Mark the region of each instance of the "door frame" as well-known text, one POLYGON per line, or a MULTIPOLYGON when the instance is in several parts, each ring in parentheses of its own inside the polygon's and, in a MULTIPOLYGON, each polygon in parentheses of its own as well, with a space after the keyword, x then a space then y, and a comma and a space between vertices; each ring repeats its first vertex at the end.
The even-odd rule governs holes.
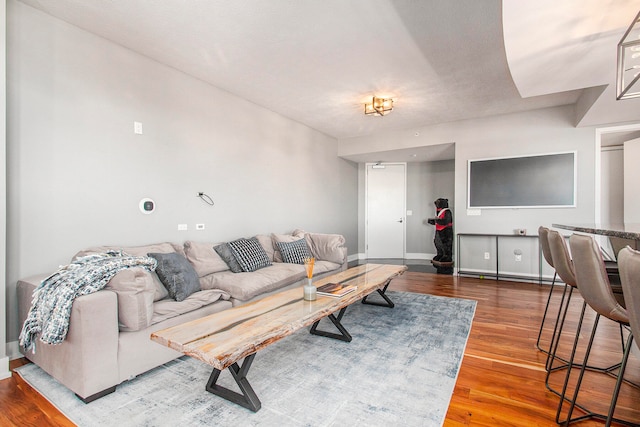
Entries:
POLYGON ((404 183, 403 206, 403 225, 402 230, 403 236, 403 249, 402 258, 406 258, 406 227, 407 221, 406 216, 407 194, 407 162, 372 162, 370 163, 365 163, 365 241, 365 258, 369 258, 368 253, 369 255, 369 217, 368 213, 369 189, 369 167, 376 165, 402 165, 404 168, 404 183))

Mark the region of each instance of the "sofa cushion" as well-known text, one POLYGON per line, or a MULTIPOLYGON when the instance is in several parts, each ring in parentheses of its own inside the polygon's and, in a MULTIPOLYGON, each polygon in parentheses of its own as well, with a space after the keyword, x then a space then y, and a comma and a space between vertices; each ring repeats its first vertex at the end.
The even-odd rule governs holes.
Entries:
POLYGON ((238 263, 244 272, 252 272, 271 265, 271 263, 264 249, 256 238, 254 237, 249 239, 241 238, 228 243, 238 263))
POLYGON ((274 248, 274 262, 283 262, 282 254, 281 253, 277 246, 277 242, 292 242, 301 238, 305 237, 305 233, 301 230, 297 230, 290 234, 271 234, 274 248))
POLYGON ((305 239, 303 237, 302 239, 296 240, 292 242, 277 242, 278 248, 285 263, 304 264, 305 260, 311 258, 312 256, 305 239))
POLYGON ((345 240, 342 235, 334 234, 306 233, 305 237, 310 248, 312 254, 316 259, 329 261, 334 263, 341 264, 344 262, 344 250, 345 240))
POLYGON ((168 291, 170 297, 178 301, 182 301, 191 294, 200 290, 199 278, 193 267, 182 254, 175 253, 149 253, 148 256, 155 258, 158 262, 156 273, 168 291))
POLYGON ((209 275, 200 279, 202 289, 220 289, 230 294, 232 298, 243 300, 248 300, 263 293, 278 289, 306 277, 304 266, 296 264, 284 263, 275 263, 269 266, 250 273, 243 272, 235 274, 230 271, 221 272, 209 275))
POLYGON ((317 258, 314 264, 314 269, 313 273, 314 277, 327 272, 336 270, 339 271, 342 264, 334 263, 329 261, 317 260, 317 258))
POLYGON ((214 251, 220 256, 227 265, 230 270, 234 273, 238 273, 242 272, 242 270, 230 248, 229 243, 223 243, 213 247, 214 251))
POLYGON ((117 296, 118 308, 118 318, 119 330, 124 331, 136 331, 148 327, 151 323, 153 315, 153 305, 155 292, 155 288, 152 277, 148 270, 140 267, 134 267, 120 271, 110 279, 105 288, 115 292, 117 296))
POLYGON ((186 241, 184 244, 184 250, 186 258, 192 265, 200 277, 217 272, 218 272, 230 269, 227 264, 213 248, 218 244, 205 243, 190 241, 186 241))
POLYGON ((227 300, 230 298, 229 294, 219 290, 203 290, 195 292, 180 302, 170 299, 156 302, 153 306, 151 324, 155 324, 170 318, 178 316, 195 310, 220 300, 227 300))
MULTIPOLYGON (((159 243, 142 246, 129 247, 117 246, 98 246, 85 249, 79 252, 73 257, 72 261, 80 257, 97 253, 103 253, 110 250, 121 250, 133 256, 147 256, 147 254, 151 252, 156 253, 177 253, 184 254, 183 246, 168 242, 162 242, 164 243, 159 243)), ((155 288, 154 301, 162 300, 168 296, 168 292, 166 288, 161 282, 155 272, 150 274, 155 288)))

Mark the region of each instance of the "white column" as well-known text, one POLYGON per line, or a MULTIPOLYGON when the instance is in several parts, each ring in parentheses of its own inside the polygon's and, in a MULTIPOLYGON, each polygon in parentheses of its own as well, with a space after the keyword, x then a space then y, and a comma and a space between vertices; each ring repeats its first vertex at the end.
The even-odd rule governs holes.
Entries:
POLYGON ((6 312, 7 314, 6 289, 6 222, 7 218, 6 211, 6 197, 7 193, 6 170, 6 83, 6 24, 7 20, 6 11, 6 0, 0 0, 0 80, 1 84, 0 115, 0 162, 1 166, 0 181, 0 292, 0 380, 11 376, 9 369, 9 359, 7 355, 6 343, 7 335, 6 312))

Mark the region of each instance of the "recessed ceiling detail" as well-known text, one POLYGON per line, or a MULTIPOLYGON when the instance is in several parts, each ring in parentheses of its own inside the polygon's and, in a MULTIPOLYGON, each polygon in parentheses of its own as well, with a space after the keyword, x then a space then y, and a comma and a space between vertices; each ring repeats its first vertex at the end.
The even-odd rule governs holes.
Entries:
MULTIPOLYGON (((173 0, 137 1, 125 0, 57 1, 21 0, 25 3, 62 20, 279 114, 339 139, 373 134, 378 132, 417 128, 440 123, 575 103, 581 92, 561 93, 523 99, 514 85, 506 59, 502 27, 502 6, 510 0, 460 0, 453 2, 434 0, 413 1, 387 0, 266 1, 262 0, 179 2, 173 0), (402 102, 402 114, 389 114, 382 120, 373 120, 362 113, 362 102, 354 103, 353 94, 383 95, 390 87, 402 102)), ((529 47, 539 43, 537 29, 530 34, 529 47)), ((512 1, 516 5, 531 3, 537 8, 538 2, 512 1)), ((548 8, 551 13, 557 8, 557 1, 548 8)), ((609 8, 602 8, 598 16, 607 14, 609 8)), ((575 10, 583 9, 580 2, 575 10)))

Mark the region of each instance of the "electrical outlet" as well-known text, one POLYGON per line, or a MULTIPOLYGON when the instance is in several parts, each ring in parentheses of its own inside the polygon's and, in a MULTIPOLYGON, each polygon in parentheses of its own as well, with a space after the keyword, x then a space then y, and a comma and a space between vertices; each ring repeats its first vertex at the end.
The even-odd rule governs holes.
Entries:
POLYGON ((515 257, 515 261, 517 262, 521 262, 522 260, 522 255, 520 254, 516 254, 515 257))
POLYGON ((204 230, 205 228, 205 224, 201 223, 200 224, 196 224, 196 230, 204 230))
POLYGON ((490 258, 490 252, 485 252, 484 254, 484 258, 485 260, 489 260, 490 258))
POLYGON ((187 231, 188 229, 188 225, 186 224, 178 224, 178 231, 187 231))

